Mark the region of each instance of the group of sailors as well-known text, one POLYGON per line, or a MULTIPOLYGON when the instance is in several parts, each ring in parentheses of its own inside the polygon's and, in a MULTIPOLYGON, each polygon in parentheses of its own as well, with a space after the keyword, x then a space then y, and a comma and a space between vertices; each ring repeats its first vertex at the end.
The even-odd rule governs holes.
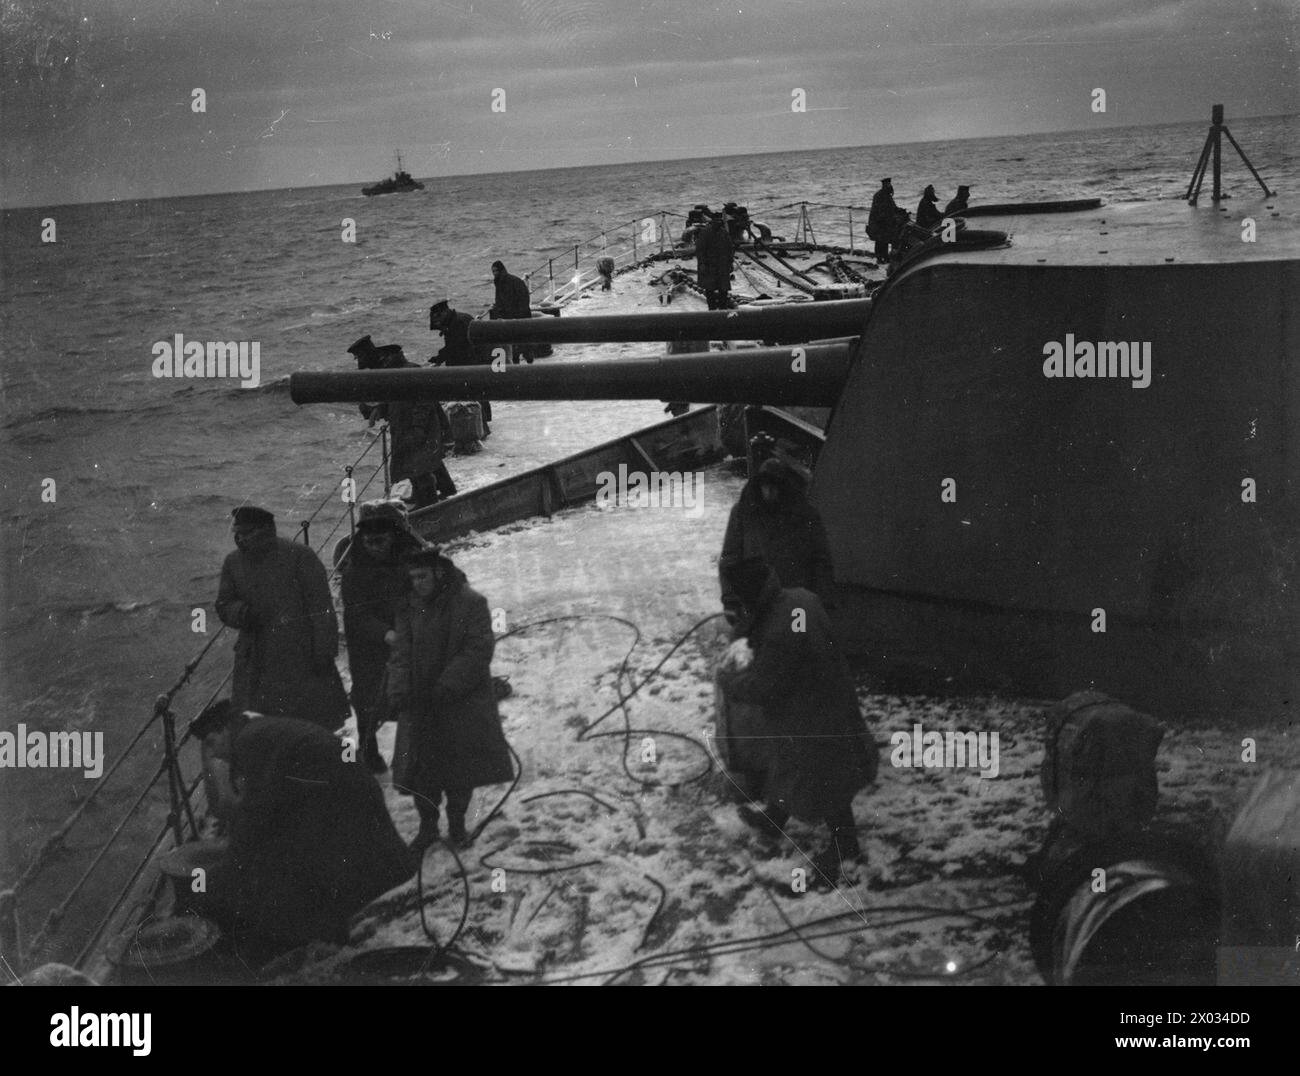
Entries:
MULTIPOLYGON (((313 939, 345 943, 349 915, 412 875, 428 847, 441 838, 440 815, 445 809, 449 842, 463 848, 473 841, 465 819, 474 788, 510 781, 514 775, 498 707, 502 683, 491 675, 495 640, 488 602, 444 552, 415 536, 400 501, 362 503, 354 536, 341 563, 341 596, 351 693, 346 694, 337 664, 338 623, 324 565, 309 546, 278 536, 274 514, 248 504, 232 510, 233 549, 223 563, 215 608, 222 622, 238 631, 231 695, 205 709, 190 730, 201 742, 209 802, 229 837, 223 861, 211 871, 198 910, 219 922, 248 958, 267 956, 313 939), (397 721, 391 780, 395 790, 414 799, 420 829, 409 846, 400 840, 375 777, 389 769, 375 735, 385 720, 397 721), (338 732, 355 712, 357 736, 340 741, 338 732)), ((810 888, 833 886, 860 849, 850 803, 876 771, 875 747, 862 722, 854 687, 826 614, 832 575, 826 535, 796 468, 767 452, 731 513, 719 561, 722 605, 735 640, 717 676, 727 698, 761 706, 766 729, 761 781, 740 816, 764 839, 780 837, 790 816, 829 826, 830 843, 810 857, 810 888)), ((759 851, 776 855, 774 840, 759 851)))
POLYGON ((938 198, 933 185, 927 185, 918 204, 914 218, 895 203, 892 178, 885 178, 873 197, 866 230, 869 238, 875 242, 875 255, 879 264, 886 264, 890 257, 891 247, 896 251, 904 249, 915 239, 931 232, 946 218, 959 215, 969 207, 970 185, 960 185, 954 198, 949 201, 942 212, 938 209, 938 198), (922 234, 914 236, 908 234, 909 225, 914 225, 922 234))
MULTIPOLYGON (((385 419, 392 437, 390 475, 392 482, 410 481, 411 486, 410 507, 421 508, 456 494, 456 487, 444 460, 452 451, 475 452, 481 448, 481 439, 491 435, 492 410, 489 398, 474 400, 472 406, 458 405, 466 420, 453 424, 441 402, 430 400, 359 404, 360 413, 372 424, 385 419)), ((430 365, 465 366, 491 364, 494 349, 471 343, 468 329, 475 318, 452 307, 449 300, 442 300, 429 307, 429 329, 442 335, 443 347, 428 360, 430 365)), ((500 260, 491 263, 496 298, 489 312, 490 319, 531 317, 531 297, 526 281, 509 273, 500 260)), ((376 345, 368 334, 347 348, 361 370, 419 368, 405 357, 399 344, 376 345)), ((513 349, 504 345, 509 362, 533 362, 532 352, 526 348, 513 349)))
MULTIPOLYGON (((694 244, 696 260, 696 282, 711 310, 729 308, 733 305, 730 295, 736 245, 748 239, 760 243, 771 235, 768 229, 750 220, 747 209, 729 201, 721 211, 713 212, 705 204, 698 204, 690 211, 681 240, 683 244, 694 244)), ((891 255, 927 237, 945 218, 959 215, 968 208, 971 185, 960 185, 954 198, 940 211, 934 185, 926 185, 914 217, 895 203, 892 178, 885 178, 873 197, 866 229, 868 237, 874 241, 877 264, 888 264, 891 255)))
POLYGON ((409 878, 426 848, 438 839, 444 799, 450 842, 467 845, 466 814, 474 787, 511 780, 513 769, 501 724, 491 663, 495 642, 487 601, 444 552, 413 535, 399 501, 366 502, 341 567, 344 628, 352 687, 349 701, 336 663, 339 628, 324 566, 308 546, 277 536, 274 515, 262 508, 244 505, 232 511, 235 548, 223 562, 216 606, 221 621, 238 631, 231 696, 207 707, 190 729, 201 744, 209 802, 229 835, 225 858, 209 875, 198 909, 221 924, 248 957, 264 957, 310 940, 347 941, 347 917, 371 900, 409 878), (392 784, 414 800, 421 826, 410 846, 401 841, 373 775, 389 769, 377 745, 376 730, 388 718, 398 722, 392 784), (341 742, 336 734, 355 710, 358 736, 341 742))

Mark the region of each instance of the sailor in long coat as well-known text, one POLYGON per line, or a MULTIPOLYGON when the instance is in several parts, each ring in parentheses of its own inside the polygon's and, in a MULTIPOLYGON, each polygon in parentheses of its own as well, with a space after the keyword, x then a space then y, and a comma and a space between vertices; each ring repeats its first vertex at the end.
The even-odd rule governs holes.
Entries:
POLYGON ((765 807, 762 813, 741 807, 740 814, 753 826, 775 834, 791 815, 810 822, 826 821, 831 829, 832 844, 813 859, 822 880, 832 883, 838 879, 842 862, 861 856, 852 810, 853 796, 876 776, 877 752, 860 714, 855 688, 843 656, 833 638, 829 619, 818 596, 802 588, 782 589, 773 571, 759 558, 749 558, 728 569, 729 582, 740 603, 737 634, 747 638, 754 656, 746 667, 726 669, 719 675, 724 691, 731 698, 761 706, 768 733, 773 737, 763 789, 765 807))
POLYGON ((222 567, 216 610, 223 623, 238 630, 231 700, 236 709, 302 719, 332 730, 344 724, 350 711, 335 660, 338 648, 338 625, 324 566, 308 546, 277 537, 274 516, 266 510, 245 505, 232 511, 236 550, 227 555, 222 567))
POLYGON ((885 178, 873 197, 866 228, 868 236, 875 241, 875 254, 878 262, 883 264, 889 260, 890 247, 897 244, 900 231, 908 217, 907 213, 899 208, 895 202, 891 178, 885 178))
POLYGON ((487 600, 469 586, 463 572, 436 550, 425 550, 406 559, 413 590, 396 615, 396 638, 388 666, 390 703, 399 716, 393 771, 394 786, 413 796, 422 822, 414 846, 418 851, 438 839, 439 803, 445 793, 450 837, 457 845, 466 843, 465 816, 474 787, 510 781, 515 775, 500 720, 490 666, 495 643, 487 600))
MULTIPOLYGON (((531 299, 529 287, 523 279, 508 273, 502 261, 493 261, 491 268, 495 289, 495 301, 488 314, 491 319, 527 319, 531 317, 531 299)), ((511 356, 511 361, 516 364, 522 359, 532 363, 533 356, 527 345, 516 346, 507 344, 503 346, 511 356)))
POLYGON ((729 295, 731 274, 733 269, 733 246, 723 214, 715 214, 696 235, 697 284, 705 293, 709 309, 725 309, 730 306, 729 295))

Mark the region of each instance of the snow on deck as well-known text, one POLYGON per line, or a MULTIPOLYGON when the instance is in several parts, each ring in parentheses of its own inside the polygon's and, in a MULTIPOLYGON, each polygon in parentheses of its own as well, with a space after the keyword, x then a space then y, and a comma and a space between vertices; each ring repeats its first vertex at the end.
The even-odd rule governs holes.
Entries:
MULTIPOLYGON (((491 981, 599 983, 641 960, 618 979, 626 983, 1037 983, 1026 937, 1031 895, 1019 872, 1044 835, 1047 821, 1039 785, 1042 703, 1027 699, 901 697, 859 690, 864 712, 882 748, 880 779, 857 797, 854 809, 869 862, 835 893, 791 896, 791 875, 826 837, 795 822, 774 858, 740 821, 714 774, 702 780, 713 719, 712 666, 728 642, 720 619, 700 627, 647 679, 683 635, 718 609, 716 561, 729 508, 742 482, 719 465, 704 472, 701 508, 581 508, 454 542, 448 550, 501 620, 493 672, 509 677, 515 693, 501 704, 505 733, 523 763, 519 785, 462 859, 468 871, 471 907, 458 947, 491 981), (892 768, 888 736, 920 722, 926 730, 970 729, 1000 734, 1000 772, 987 781, 966 770, 892 768), (625 728, 617 698, 646 682, 626 705, 632 734, 596 737, 625 728), (656 761, 643 761, 648 736, 656 761)), ((1257 768, 1239 763, 1241 735, 1257 736, 1260 759, 1300 758, 1282 730, 1174 729, 1161 747, 1161 814, 1218 843, 1257 768)), ((352 947, 314 946, 288 981, 336 981, 359 950, 426 945, 413 880, 382 898, 355 919, 352 947)), ((442 941, 452 933, 461 913, 461 884, 450 852, 438 847, 425 855, 424 872, 429 920, 442 941)), ((390 810, 408 841, 419 825, 411 799, 394 795, 387 774, 382 779, 390 810)), ((499 786, 475 791, 469 822, 475 827, 507 791, 499 786)), ((380 734, 384 753, 391 754, 393 725, 380 734)))

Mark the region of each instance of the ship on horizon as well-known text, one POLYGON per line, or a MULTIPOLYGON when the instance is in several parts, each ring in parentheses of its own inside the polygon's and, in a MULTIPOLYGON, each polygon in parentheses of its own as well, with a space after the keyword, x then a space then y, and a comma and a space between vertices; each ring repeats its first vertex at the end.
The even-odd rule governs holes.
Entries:
POLYGON ((405 193, 424 189, 424 184, 414 179, 403 167, 400 152, 396 153, 397 168, 393 176, 382 180, 375 184, 361 188, 364 196, 371 196, 395 193, 405 193))

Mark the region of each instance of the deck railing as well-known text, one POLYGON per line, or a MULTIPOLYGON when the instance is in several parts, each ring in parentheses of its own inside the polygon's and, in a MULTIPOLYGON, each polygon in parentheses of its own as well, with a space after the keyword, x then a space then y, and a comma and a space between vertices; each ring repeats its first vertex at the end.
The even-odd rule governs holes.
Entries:
POLYGON ((547 306, 562 303, 600 282, 601 276, 596 266, 602 258, 612 259, 615 275, 639 264, 650 256, 671 250, 675 241, 669 233, 671 218, 685 219, 684 215, 666 210, 659 210, 647 215, 617 223, 556 253, 523 275, 535 297, 544 293, 547 306))
MULTIPOLYGON (((533 296, 534 304, 558 305, 599 284, 602 279, 597 267, 601 258, 611 258, 615 276, 677 248, 687 215, 676 211, 660 209, 633 219, 618 222, 583 240, 569 244, 523 274, 533 296)), ((842 253, 869 253, 864 228, 869 207, 804 201, 774 205, 756 202, 749 207, 751 220, 766 224, 775 233, 787 241, 831 248, 842 253)))
MULTIPOLYGON (((199 837, 195 806, 202 786, 201 774, 187 780, 182 770, 179 753, 189 741, 188 728, 179 734, 172 705, 222 638, 229 636, 223 624, 187 664, 169 690, 155 699, 150 717, 137 729, 125 748, 62 825, 41 844, 13 885, 0 892, 0 964, 13 977, 50 957, 52 940, 93 878, 99 877, 112 849, 132 827, 146 824, 157 813, 163 795, 168 806, 167 818, 153 836, 142 859, 93 928, 72 964, 81 969, 99 946, 106 930, 115 923, 153 857, 170 841, 174 846, 199 837), (130 757, 141 758, 140 745, 158 750, 157 737, 146 739, 159 725, 163 734, 158 764, 75 882, 50 909, 29 942, 21 930, 19 904, 25 892, 64 849, 66 839, 78 826, 130 757), (164 781, 166 793, 157 792, 164 781)), ((310 545, 310 526, 332 503, 344 505, 331 529, 314 548, 319 555, 346 521, 350 536, 355 530, 355 506, 375 482, 381 478, 386 497, 390 491, 388 428, 385 423, 343 474, 339 486, 334 486, 306 520, 300 521, 295 539, 310 545), (378 445, 382 456, 365 482, 358 489, 355 471, 378 445)), ((220 695, 232 675, 228 672, 196 707, 187 707, 195 718, 220 695)), ((342 567, 342 560, 329 570, 331 580, 342 567)))

